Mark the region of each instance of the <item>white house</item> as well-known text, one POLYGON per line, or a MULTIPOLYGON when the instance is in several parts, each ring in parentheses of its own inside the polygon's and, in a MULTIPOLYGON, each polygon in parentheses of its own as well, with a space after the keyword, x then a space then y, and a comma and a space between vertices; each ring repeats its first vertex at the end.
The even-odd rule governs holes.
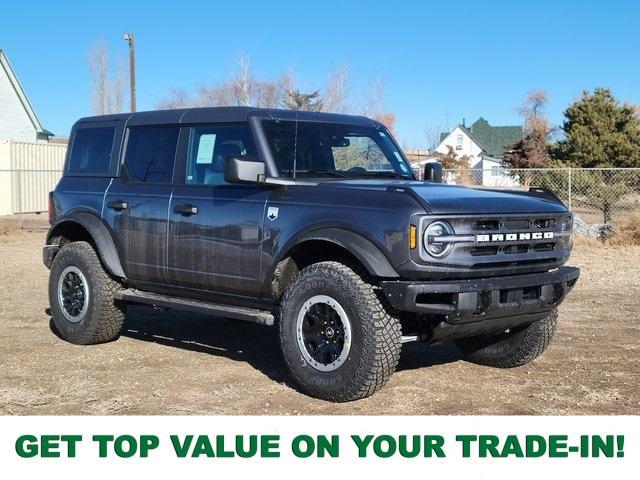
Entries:
POLYGON ((468 157, 469 161, 468 168, 478 170, 474 183, 490 186, 502 186, 509 187, 518 183, 511 177, 502 175, 501 171, 505 150, 509 146, 521 139, 523 135, 523 130, 521 126, 491 126, 482 116, 468 128, 463 124, 458 125, 450 132, 442 133, 440 142, 434 151, 445 154, 451 149, 459 157, 468 157))
POLYGON ((24 142, 46 142, 54 134, 44 129, 18 80, 4 52, 0 48, 0 140, 8 140, 24 142))
POLYGON ((48 204, 48 192, 54 188, 59 179, 66 152, 66 144, 48 143, 52 133, 44 129, 17 78, 4 52, 0 49, 0 215, 46 211, 48 204))

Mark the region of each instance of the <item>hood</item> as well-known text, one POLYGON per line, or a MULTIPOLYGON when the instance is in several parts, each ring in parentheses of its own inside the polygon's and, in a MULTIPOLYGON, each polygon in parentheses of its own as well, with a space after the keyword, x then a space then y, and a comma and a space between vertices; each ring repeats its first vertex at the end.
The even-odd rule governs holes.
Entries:
POLYGON ((524 191, 508 190, 501 191, 478 188, 468 188, 463 186, 411 181, 367 180, 332 182, 332 186, 337 186, 345 188, 357 188, 386 190, 392 188, 412 194, 424 207, 431 214, 486 214, 533 213, 559 213, 567 211, 566 207, 561 203, 552 199, 544 198, 538 194, 524 191))

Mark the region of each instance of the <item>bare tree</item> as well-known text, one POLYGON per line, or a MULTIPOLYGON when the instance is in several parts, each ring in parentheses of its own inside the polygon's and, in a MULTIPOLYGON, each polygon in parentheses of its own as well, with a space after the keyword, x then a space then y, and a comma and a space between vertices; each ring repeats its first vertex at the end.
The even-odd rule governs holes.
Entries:
POLYGON ((263 108, 278 108, 282 106, 286 97, 288 92, 294 89, 295 80, 293 72, 289 71, 273 80, 266 80, 257 82, 255 96, 255 106, 263 108))
POLYGON ((374 115, 373 118, 384 125, 385 125, 390 132, 395 135, 396 115, 392 112, 385 112, 374 115))
POLYGON ((246 106, 251 106, 253 98, 252 97, 255 83, 255 79, 251 72, 250 59, 246 54, 240 53, 236 60, 237 67, 230 80, 233 93, 234 101, 237 105, 246 106))
POLYGON ((125 68, 124 63, 121 59, 117 62, 115 72, 111 74, 110 69, 108 48, 105 40, 101 39, 90 48, 88 56, 88 64, 92 82, 91 95, 93 110, 95 114, 101 115, 121 112, 123 106, 125 82, 125 68))
POLYGON ((392 133, 395 133, 396 116, 393 112, 386 110, 384 101, 385 93, 385 85, 384 80, 378 76, 372 79, 365 91, 365 101, 361 111, 362 115, 364 115, 374 119, 385 125, 392 133))
POLYGON ((231 106, 235 104, 233 86, 229 83, 224 83, 220 84, 215 84, 208 86, 200 86, 198 89, 198 93, 195 102, 195 106, 200 107, 208 107, 231 106))
POLYGON ((428 150, 433 151, 440 143, 440 138, 444 128, 439 124, 427 124, 425 127, 424 132, 428 150))
POLYGON ((157 108, 162 109, 171 109, 186 108, 195 106, 195 101, 185 89, 181 88, 171 88, 168 93, 157 102, 157 108))
POLYGON ((549 122, 544 115, 544 110, 549 98, 548 92, 534 90, 529 93, 519 110, 524 120, 524 134, 523 138, 508 148, 505 154, 505 163, 514 168, 537 168, 546 166, 549 161, 549 137, 551 133, 549 122))
POLYGON ((329 75, 328 81, 323 93, 323 111, 339 113, 348 113, 351 109, 348 100, 351 89, 351 72, 346 62, 329 75))
POLYGON ((273 79, 261 79, 252 73, 250 58, 244 54, 239 54, 236 60, 236 68, 227 80, 209 85, 201 86, 193 96, 183 89, 173 89, 157 103, 158 108, 174 108, 198 106, 220 106, 241 105, 274 108, 284 107, 296 110, 321 111, 328 111, 340 113, 354 113, 358 110, 363 114, 378 120, 393 131, 396 119, 395 114, 384 109, 384 81, 379 77, 375 77, 368 86, 364 96, 366 100, 360 110, 349 101, 353 89, 351 83, 351 72, 347 64, 343 64, 330 73, 325 88, 301 89, 296 80, 294 73, 290 71, 273 79))
POLYGON ((548 92, 540 90, 532 90, 527 95, 523 103, 518 110, 520 114, 524 117, 526 121, 531 118, 536 118, 541 116, 545 107, 548 102, 549 98, 548 92))
POLYGON ((385 86, 384 81, 380 76, 372 78, 365 90, 365 100, 361 110, 361 113, 366 116, 373 117, 382 113, 383 113, 384 107, 385 86))

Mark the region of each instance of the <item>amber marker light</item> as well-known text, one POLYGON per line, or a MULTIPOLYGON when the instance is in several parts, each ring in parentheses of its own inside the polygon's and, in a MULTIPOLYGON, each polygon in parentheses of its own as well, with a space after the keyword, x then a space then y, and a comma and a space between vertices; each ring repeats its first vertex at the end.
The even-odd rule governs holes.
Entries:
POLYGON ((409 239, 409 243, 410 249, 415 249, 417 245, 417 230, 416 226, 412 225, 410 225, 409 239))

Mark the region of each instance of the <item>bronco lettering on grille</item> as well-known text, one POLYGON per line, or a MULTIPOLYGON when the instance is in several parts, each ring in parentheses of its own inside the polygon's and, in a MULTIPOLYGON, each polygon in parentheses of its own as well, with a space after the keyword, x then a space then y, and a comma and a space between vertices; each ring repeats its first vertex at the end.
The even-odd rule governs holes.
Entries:
POLYGON ((504 234, 500 233, 492 234, 480 234, 476 235, 476 242, 480 243, 485 242, 517 242, 535 240, 550 239, 554 239, 554 232, 525 232, 523 233, 510 233, 504 234))

